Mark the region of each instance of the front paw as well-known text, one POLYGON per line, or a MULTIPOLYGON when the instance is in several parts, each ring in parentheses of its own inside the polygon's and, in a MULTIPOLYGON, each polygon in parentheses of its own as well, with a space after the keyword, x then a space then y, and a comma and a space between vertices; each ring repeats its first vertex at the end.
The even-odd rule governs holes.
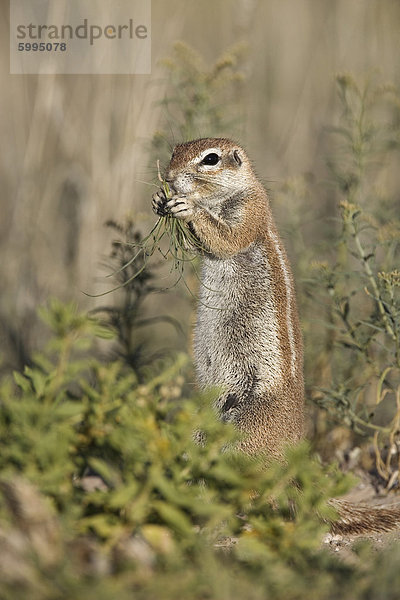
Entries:
POLYGON ((171 199, 167 200, 166 205, 166 209, 170 215, 179 219, 187 220, 192 217, 195 209, 195 205, 193 201, 190 200, 186 197, 173 196, 171 199))
POLYGON ((163 190, 162 189, 153 195, 152 206, 155 213, 161 216, 165 216, 169 215, 177 218, 186 220, 191 218, 194 212, 195 208, 194 202, 185 197, 180 197, 176 195, 171 198, 167 198, 163 190))
POLYGON ((168 200, 163 189, 159 189, 152 197, 152 208, 155 213, 160 216, 165 216, 169 213, 167 209, 166 204, 168 200))

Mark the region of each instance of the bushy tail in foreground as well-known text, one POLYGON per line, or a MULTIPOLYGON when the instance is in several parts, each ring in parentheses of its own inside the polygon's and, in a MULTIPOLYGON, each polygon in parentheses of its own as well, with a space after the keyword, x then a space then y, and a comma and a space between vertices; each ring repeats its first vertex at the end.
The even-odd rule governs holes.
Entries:
POLYGON ((334 507, 340 517, 336 522, 330 523, 332 533, 345 535, 352 534, 363 534, 375 532, 387 532, 400 527, 400 503, 388 505, 384 507, 372 506, 364 504, 355 504, 344 500, 332 499, 329 504, 334 507))

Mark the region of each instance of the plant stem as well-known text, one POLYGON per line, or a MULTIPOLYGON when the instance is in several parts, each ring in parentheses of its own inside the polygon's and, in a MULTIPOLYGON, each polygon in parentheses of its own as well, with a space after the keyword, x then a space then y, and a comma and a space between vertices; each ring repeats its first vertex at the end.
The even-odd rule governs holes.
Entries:
POLYGON ((355 243, 359 255, 362 260, 367 277, 373 289, 375 297, 378 307, 380 313, 387 332, 390 337, 396 342, 396 335, 390 323, 385 310, 383 303, 381 299, 380 292, 373 273, 368 261, 369 259, 365 253, 360 239, 354 223, 352 223, 352 233, 355 243))

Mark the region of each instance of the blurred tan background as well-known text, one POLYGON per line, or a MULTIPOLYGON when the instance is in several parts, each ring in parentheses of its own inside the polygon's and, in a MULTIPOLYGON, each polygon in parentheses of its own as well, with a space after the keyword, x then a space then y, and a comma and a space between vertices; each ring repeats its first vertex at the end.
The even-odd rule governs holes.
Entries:
MULTIPOLYGON (((400 3, 393 0, 173 0, 152 0, 152 76, 9 76, 9 2, 1 0, 1 84, 0 229, 1 272, 0 327, 3 364, 17 367, 26 361, 39 342, 35 310, 51 296, 75 300, 81 307, 92 308, 105 300, 88 298, 81 291, 98 292, 107 289, 101 264, 110 250, 110 241, 115 235, 103 226, 108 219, 120 220, 132 212, 148 229, 154 221, 150 208, 151 184, 156 181, 155 164, 150 161, 150 144, 155 132, 169 120, 158 101, 165 96, 169 79, 159 61, 171 54, 174 41, 181 40, 192 46, 210 66, 229 48, 244 43, 245 51, 240 67, 245 79, 238 97, 240 120, 233 133, 247 148, 272 195, 287 178, 307 174, 311 181, 323 178, 328 149, 323 131, 335 112, 334 74, 346 70, 363 77, 378 69, 383 79, 399 85, 400 3)), ((189 316, 189 302, 183 310, 182 292, 174 291, 169 295, 153 299, 148 310, 189 316)), ((281 228, 285 231, 285 214, 277 212, 281 228)), ((324 212, 329 213, 329 201, 324 197, 324 212)), ((201 130, 201 136, 215 133, 201 130)))

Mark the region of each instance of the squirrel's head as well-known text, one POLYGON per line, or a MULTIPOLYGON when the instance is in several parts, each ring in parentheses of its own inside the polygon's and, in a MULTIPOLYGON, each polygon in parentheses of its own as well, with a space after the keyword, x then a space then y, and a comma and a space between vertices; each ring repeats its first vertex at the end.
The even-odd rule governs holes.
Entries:
POLYGON ((250 161, 242 147, 229 139, 221 138, 203 138, 177 145, 174 149, 166 174, 166 179, 178 195, 194 195, 205 202, 230 197, 234 194, 245 192, 253 187, 255 178, 250 161))

